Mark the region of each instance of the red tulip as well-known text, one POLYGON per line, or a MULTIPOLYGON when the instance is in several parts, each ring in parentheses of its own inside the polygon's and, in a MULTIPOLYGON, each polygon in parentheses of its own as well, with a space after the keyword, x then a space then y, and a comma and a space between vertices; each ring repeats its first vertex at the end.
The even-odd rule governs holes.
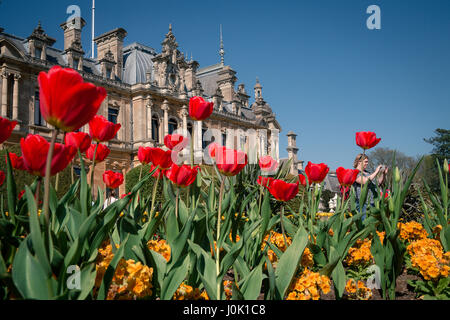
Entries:
POLYGON ((307 183, 306 178, 304 174, 299 174, 299 180, 301 185, 306 187, 307 183))
POLYGON ((216 164, 218 169, 221 174, 228 176, 234 176, 238 174, 248 163, 248 159, 247 154, 241 151, 225 148, 227 147, 216 148, 215 154, 216 164))
POLYGON ((275 178, 267 177, 259 176, 257 180, 257 183, 262 186, 267 188, 274 179, 275 178))
POLYGON ((166 177, 169 179, 175 184, 180 187, 186 187, 190 185, 195 181, 198 171, 199 166, 196 166, 192 168, 188 165, 184 165, 179 166, 174 163, 173 163, 170 169, 166 171, 166 177))
POLYGON ((17 121, 11 121, 5 118, 0 117, 0 144, 7 140, 10 136, 12 132, 12 131, 17 124, 17 121))
MULTIPOLYGON (((19 170, 26 170, 26 166, 25 168, 23 157, 19 157, 17 154, 13 153, 9 153, 9 155, 11 163, 12 168, 19 170)), ((5 155, 5 160, 7 163, 7 159, 5 155)))
POLYGON ((373 132, 356 132, 356 144, 362 148, 366 150, 372 148, 378 144, 381 140, 381 138, 377 138, 375 133, 373 132))
POLYGON ((310 160, 305 168, 305 172, 308 178, 309 184, 316 183, 320 184, 325 178, 329 171, 329 167, 327 165, 323 163, 317 164, 311 163, 310 160))
POLYGON ((342 167, 338 167, 336 171, 337 177, 339 182, 341 186, 348 187, 350 187, 355 182, 359 172, 361 172, 357 169, 346 169, 342 167))
MULTIPOLYGON (((51 144, 44 138, 38 135, 33 135, 29 134, 26 138, 22 138, 20 142, 25 169, 31 174, 43 177, 45 176, 47 155, 51 144)), ((72 146, 67 146, 59 143, 55 143, 54 148, 50 174, 52 176, 65 169, 72 160, 77 150, 72 146)))
POLYGON ((149 172, 151 172, 156 168, 157 168, 156 170, 152 175, 152 177, 156 178, 160 178, 164 175, 166 170, 163 170, 152 164, 150 164, 150 168, 149 172))
POLYGON ((18 199, 20 200, 24 194, 25 192, 25 190, 21 190, 18 195, 18 199))
POLYGON ((110 140, 114 138, 121 127, 120 123, 116 124, 107 120, 104 116, 100 115, 95 115, 89 122, 89 128, 90 134, 93 140, 97 142, 105 142, 110 140))
MULTIPOLYGON (((110 153, 110 149, 107 146, 102 144, 98 144, 98 145, 95 157, 95 163, 103 162, 110 153)), ((85 153, 87 157, 90 161, 93 161, 94 152, 95 150, 96 144, 91 144, 89 148, 87 149, 85 153)))
POLYGON ((92 139, 89 134, 82 132, 70 132, 65 135, 65 144, 67 145, 71 145, 80 150, 81 153, 84 152, 90 147, 92 139))
POLYGON ((259 165, 261 170, 267 172, 271 172, 276 170, 278 166, 278 162, 271 157, 272 156, 266 155, 268 156, 264 156, 259 159, 259 165))
POLYGON ((176 151, 180 151, 186 147, 188 141, 187 140, 184 136, 177 134, 173 134, 171 135, 169 134, 164 137, 164 142, 165 146, 171 150, 173 150, 177 145, 176 151))
POLYGON ((138 158, 141 163, 141 164, 145 165, 150 163, 151 161, 151 147, 139 147, 138 152, 138 158))
POLYGON ((221 146, 214 142, 208 145, 208 153, 211 158, 215 158, 216 151, 221 148, 225 148, 221 146))
POLYGON ((131 195, 131 192, 125 194, 122 194, 120 197, 120 199, 122 199, 129 195, 131 195))
POLYGON ((0 170, 0 186, 2 186, 6 177, 5 173, 4 172, 0 170))
POLYGON ((173 163, 172 158, 172 151, 170 150, 164 151, 163 149, 157 148, 150 148, 149 151, 149 156, 151 161, 155 166, 159 166, 159 168, 164 169, 169 169, 173 163))
POLYGON ((196 96, 195 96, 190 99, 189 104, 189 116, 193 119, 198 121, 203 120, 207 118, 212 114, 214 105, 213 102, 209 102, 205 101, 202 97, 196 96))
POLYGON ((40 89, 40 108, 42 115, 46 122, 66 132, 75 131, 90 121, 93 116, 97 113, 100 106, 107 94, 104 88, 98 87, 91 83, 84 82, 80 74, 73 69, 56 66, 50 69, 48 73, 40 72, 38 78, 40 89))
POLYGON ((293 183, 288 183, 282 180, 277 179, 273 179, 269 184, 267 188, 268 188, 269 191, 277 200, 282 201, 288 201, 295 197, 297 195, 299 188, 299 182, 293 183))
POLYGON ((103 180, 106 186, 111 189, 115 189, 119 187, 124 181, 124 178, 122 173, 118 172, 114 172, 110 170, 106 170, 103 174, 103 180))

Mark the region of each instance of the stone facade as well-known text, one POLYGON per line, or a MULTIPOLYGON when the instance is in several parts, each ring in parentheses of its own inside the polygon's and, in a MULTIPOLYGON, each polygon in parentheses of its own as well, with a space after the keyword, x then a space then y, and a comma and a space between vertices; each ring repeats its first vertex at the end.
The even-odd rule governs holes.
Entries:
MULTIPOLYGON (((7 143, 16 144, 28 134, 40 134, 49 139, 51 129, 41 117, 39 106, 39 86, 37 80, 39 72, 48 70, 55 65, 76 69, 86 81, 105 88, 108 94, 98 112, 107 118, 122 125, 116 138, 106 143, 112 152, 106 161, 96 166, 95 179, 96 186, 104 186, 101 174, 106 168, 125 173, 138 163, 137 151, 140 146, 153 146, 164 147, 163 140, 164 136, 175 131, 193 136, 196 162, 201 162, 202 147, 211 141, 204 133, 209 129, 217 143, 246 151, 256 157, 267 154, 279 159, 278 133, 282 130, 270 106, 263 100, 262 87, 258 80, 254 88, 255 101, 251 106, 244 84, 239 84, 236 89, 237 73, 223 62, 223 45, 220 50, 221 62, 201 69, 197 61, 188 58, 180 51, 171 27, 161 43, 162 47, 159 53, 153 48, 137 43, 124 47, 124 39, 128 33, 123 29, 118 28, 95 38, 98 54, 96 59, 86 58, 81 43, 81 31, 86 22, 80 18, 60 24, 64 34, 64 51, 53 47, 55 40, 46 34, 40 23, 28 38, 21 38, 6 32, 0 27, 0 96, 1 116, 16 120, 20 123, 7 143), (205 121, 193 123, 188 116, 189 99, 193 96, 203 96, 206 100, 214 102, 214 113, 205 121)), ((89 133, 88 125, 80 129, 89 133)), ((118 192, 124 193, 124 184, 118 192)))

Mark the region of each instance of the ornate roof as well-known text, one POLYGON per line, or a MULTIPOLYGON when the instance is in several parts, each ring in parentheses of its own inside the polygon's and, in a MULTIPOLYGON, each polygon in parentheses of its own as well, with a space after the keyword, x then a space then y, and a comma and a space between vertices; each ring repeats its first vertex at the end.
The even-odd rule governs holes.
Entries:
POLYGON ((152 48, 135 42, 125 47, 123 51, 124 63, 124 67, 123 82, 130 84, 143 83, 147 83, 146 76, 147 72, 150 71, 151 73, 151 82, 154 78, 153 69, 153 63, 152 59, 156 56, 156 51, 152 48))

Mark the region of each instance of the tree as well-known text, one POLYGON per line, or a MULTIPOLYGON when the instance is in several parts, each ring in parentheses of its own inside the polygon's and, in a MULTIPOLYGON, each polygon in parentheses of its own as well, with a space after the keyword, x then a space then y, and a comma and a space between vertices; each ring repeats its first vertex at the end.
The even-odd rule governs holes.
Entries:
MULTIPOLYGON (((387 166, 391 169, 393 161, 395 155, 395 166, 399 168, 403 172, 408 175, 414 168, 417 164, 418 160, 412 157, 406 155, 400 151, 388 148, 378 147, 369 153, 368 155, 372 165, 372 170, 374 170, 378 165, 382 164, 387 166)), ((392 172, 392 169, 389 170, 392 172)))
POLYGON ((434 145, 434 149, 432 151, 433 156, 434 156, 441 162, 445 159, 449 159, 450 157, 450 130, 442 129, 439 128, 435 130, 435 132, 436 136, 428 139, 424 139, 424 141, 433 145, 434 145))

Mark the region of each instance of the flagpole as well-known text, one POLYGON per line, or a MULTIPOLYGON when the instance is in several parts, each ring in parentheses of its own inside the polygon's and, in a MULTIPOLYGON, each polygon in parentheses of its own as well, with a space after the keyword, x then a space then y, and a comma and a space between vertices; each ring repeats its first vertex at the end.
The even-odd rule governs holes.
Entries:
POLYGON ((95 0, 93 0, 92 3, 92 35, 91 52, 91 57, 93 60, 95 56, 94 51, 95 50, 94 47, 95 28, 95 0))

